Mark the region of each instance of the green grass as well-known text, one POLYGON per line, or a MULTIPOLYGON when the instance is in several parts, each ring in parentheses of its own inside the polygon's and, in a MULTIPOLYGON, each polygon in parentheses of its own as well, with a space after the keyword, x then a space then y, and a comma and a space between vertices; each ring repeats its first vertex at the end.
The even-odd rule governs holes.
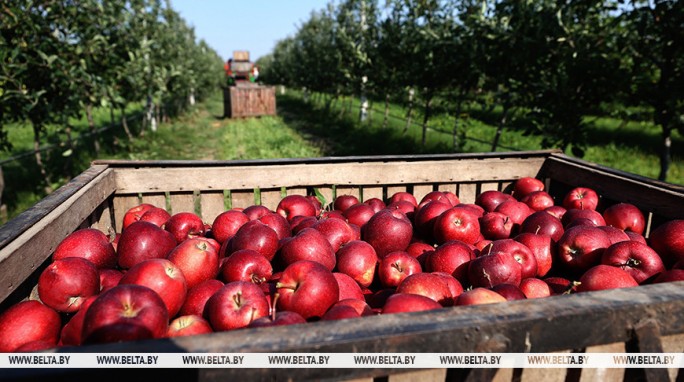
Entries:
MULTIPOLYGON (((358 123, 358 102, 353 98, 350 110, 345 111, 350 99, 339 100, 329 111, 321 101, 304 102, 300 93, 288 90, 287 94, 278 97, 278 116, 242 119, 223 119, 223 106, 220 92, 170 122, 161 124, 156 132, 147 131, 130 142, 120 127, 107 131, 98 137, 102 147, 99 159, 163 160, 168 159, 198 159, 213 160, 362 155, 397 155, 454 152, 490 152, 499 110, 484 111, 476 105, 470 105, 463 113, 458 144, 454 145, 452 134, 454 118, 439 112, 431 120, 425 147, 421 145, 421 127, 415 123, 405 131, 405 120, 389 118, 387 127, 383 128, 384 102, 376 102, 373 106, 377 111, 370 114, 369 122, 358 123)), ((660 129, 645 122, 590 117, 588 132, 590 144, 583 159, 618 169, 653 178, 657 177, 659 168, 660 129)), ((5 189, 1 201, 7 205, 7 215, 12 218, 45 196, 44 184, 38 181, 40 176, 33 155, 4 164, 5 189)), ((71 156, 63 156, 64 147, 43 154, 55 188, 86 169, 96 157, 90 140, 84 140, 71 156)), ((498 151, 533 150, 540 148, 541 137, 524 134, 525 120, 517 119, 501 136, 498 151)), ((11 152, 2 152, 0 160, 32 148, 32 131, 28 125, 13 125, 9 131, 14 148, 11 152)), ((675 132, 672 149, 674 156, 668 179, 671 183, 684 184, 684 139, 675 132)), ((107 126, 110 120, 108 110, 98 110, 96 114, 97 127, 107 126)), ((65 140, 58 126, 50 126, 50 141, 65 140)), ((75 136, 88 129, 84 120, 72 121, 75 136)), ((392 104, 390 114, 404 118, 406 111, 401 105, 392 104)), ((131 120, 131 128, 136 134, 139 130, 140 117, 131 120)), ((420 123, 422 118, 418 105, 414 111, 413 122, 420 123)))

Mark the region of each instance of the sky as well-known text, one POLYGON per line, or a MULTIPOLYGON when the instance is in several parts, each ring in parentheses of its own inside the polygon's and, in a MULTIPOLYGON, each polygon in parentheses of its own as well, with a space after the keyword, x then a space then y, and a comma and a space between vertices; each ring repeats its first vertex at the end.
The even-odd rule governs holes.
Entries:
POLYGON ((299 26, 308 19, 312 11, 318 11, 325 7, 330 0, 171 0, 171 5, 181 16, 189 26, 194 27, 197 38, 205 40, 225 61, 231 57, 234 50, 249 50, 252 62, 271 52, 277 41, 295 34, 299 26))

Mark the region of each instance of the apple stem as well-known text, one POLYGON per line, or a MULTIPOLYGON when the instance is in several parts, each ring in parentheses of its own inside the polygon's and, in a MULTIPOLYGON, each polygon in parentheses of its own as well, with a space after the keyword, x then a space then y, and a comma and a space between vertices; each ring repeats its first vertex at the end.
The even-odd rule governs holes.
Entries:
POLYGON ((539 226, 538 224, 535 231, 535 234, 538 234, 541 228, 540 224, 539 226))
POLYGON ((400 264, 396 263, 396 262, 392 264, 392 267, 396 269, 398 270, 396 271, 403 272, 403 270, 401 266, 400 265, 400 264))
POLYGON ((241 292, 239 292, 234 295, 233 299, 236 304, 236 305, 240 307, 242 305, 241 302, 241 292))
POLYGON ((271 317, 272 321, 275 321, 276 317, 276 303, 280 296, 280 294, 276 292, 273 297, 272 304, 271 313, 271 317))

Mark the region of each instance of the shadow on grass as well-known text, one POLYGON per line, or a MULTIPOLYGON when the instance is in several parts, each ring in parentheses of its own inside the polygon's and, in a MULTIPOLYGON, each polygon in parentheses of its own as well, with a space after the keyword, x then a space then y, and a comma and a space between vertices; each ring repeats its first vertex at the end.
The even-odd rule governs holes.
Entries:
POLYGON ((380 128, 381 122, 376 121, 370 125, 356 122, 354 111, 341 116, 339 111, 327 111, 323 108, 317 108, 295 96, 284 95, 278 97, 278 114, 288 126, 300 133, 307 139, 318 145, 326 156, 375 155, 402 155, 411 154, 452 152, 451 148, 442 142, 429 142, 424 148, 420 143, 411 133, 404 134, 401 128, 380 128))

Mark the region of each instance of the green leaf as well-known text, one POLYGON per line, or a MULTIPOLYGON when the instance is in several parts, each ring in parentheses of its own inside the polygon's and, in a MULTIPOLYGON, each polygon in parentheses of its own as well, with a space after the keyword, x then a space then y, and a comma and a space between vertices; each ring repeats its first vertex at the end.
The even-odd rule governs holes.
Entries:
POLYGON ((316 197, 321 203, 321 205, 325 207, 328 203, 326 198, 325 197, 320 191, 318 188, 314 188, 314 192, 316 197))

